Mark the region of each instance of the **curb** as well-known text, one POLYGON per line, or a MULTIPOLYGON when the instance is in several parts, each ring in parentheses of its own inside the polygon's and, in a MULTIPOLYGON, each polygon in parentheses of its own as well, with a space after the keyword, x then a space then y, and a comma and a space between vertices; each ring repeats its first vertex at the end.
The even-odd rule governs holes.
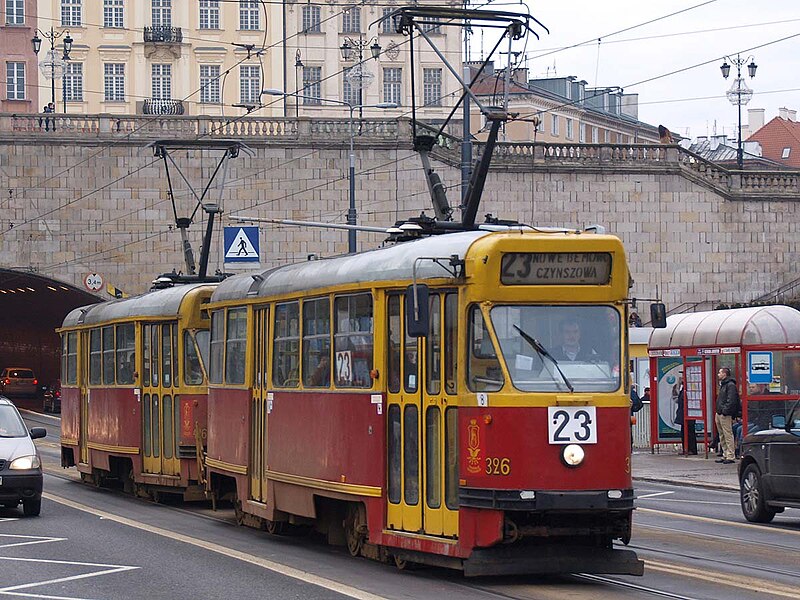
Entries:
POLYGON ((735 492, 739 494, 739 489, 738 485, 734 485, 722 483, 715 483, 681 479, 673 479, 661 477, 640 477, 634 476, 632 480, 653 483, 658 483, 669 484, 684 487, 693 487, 721 491, 735 492))

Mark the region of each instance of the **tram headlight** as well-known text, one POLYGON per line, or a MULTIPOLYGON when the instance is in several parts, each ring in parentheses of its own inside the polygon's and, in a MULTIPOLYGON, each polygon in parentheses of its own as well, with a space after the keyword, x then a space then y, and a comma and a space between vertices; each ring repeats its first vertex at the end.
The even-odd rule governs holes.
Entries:
POLYGON ((585 455, 583 448, 579 445, 575 444, 567 444, 562 451, 562 459, 566 466, 571 467, 577 467, 583 462, 585 455))

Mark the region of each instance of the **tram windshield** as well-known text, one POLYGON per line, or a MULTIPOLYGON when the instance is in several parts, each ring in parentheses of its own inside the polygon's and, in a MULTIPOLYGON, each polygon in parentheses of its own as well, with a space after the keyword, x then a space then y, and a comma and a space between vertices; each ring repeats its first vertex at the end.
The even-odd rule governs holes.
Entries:
POLYGON ((621 354, 620 313, 611 306, 496 306, 491 309, 491 320, 500 345, 500 352, 505 362, 513 384, 518 390, 537 392, 609 392, 619 390, 621 354))

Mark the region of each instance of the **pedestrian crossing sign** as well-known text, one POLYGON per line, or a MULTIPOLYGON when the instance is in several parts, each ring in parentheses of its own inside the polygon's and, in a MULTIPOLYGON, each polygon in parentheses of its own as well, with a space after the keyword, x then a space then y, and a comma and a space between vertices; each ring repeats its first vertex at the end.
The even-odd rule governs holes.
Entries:
POLYGON ((224 229, 224 263, 259 263, 259 240, 258 227, 249 227, 227 226, 224 229))

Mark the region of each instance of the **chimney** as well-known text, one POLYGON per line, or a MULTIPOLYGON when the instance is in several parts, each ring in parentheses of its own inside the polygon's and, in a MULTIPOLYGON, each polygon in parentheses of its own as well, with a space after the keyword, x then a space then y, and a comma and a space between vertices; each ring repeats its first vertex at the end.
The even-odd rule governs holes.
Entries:
POLYGON ((789 120, 789 109, 784 107, 780 107, 782 108, 779 108, 779 116, 780 118, 785 120, 789 120))
POLYGON ((787 111, 788 115, 788 119, 793 122, 797 121, 796 120, 797 111, 795 110, 789 110, 787 111))
POLYGON ((725 146, 727 141, 727 135, 715 135, 710 137, 710 147, 712 151, 717 149, 720 145, 725 146))
POLYGON ((754 133, 759 129, 764 126, 765 113, 765 109, 761 108, 756 109, 748 109, 748 130, 750 134, 754 133))

